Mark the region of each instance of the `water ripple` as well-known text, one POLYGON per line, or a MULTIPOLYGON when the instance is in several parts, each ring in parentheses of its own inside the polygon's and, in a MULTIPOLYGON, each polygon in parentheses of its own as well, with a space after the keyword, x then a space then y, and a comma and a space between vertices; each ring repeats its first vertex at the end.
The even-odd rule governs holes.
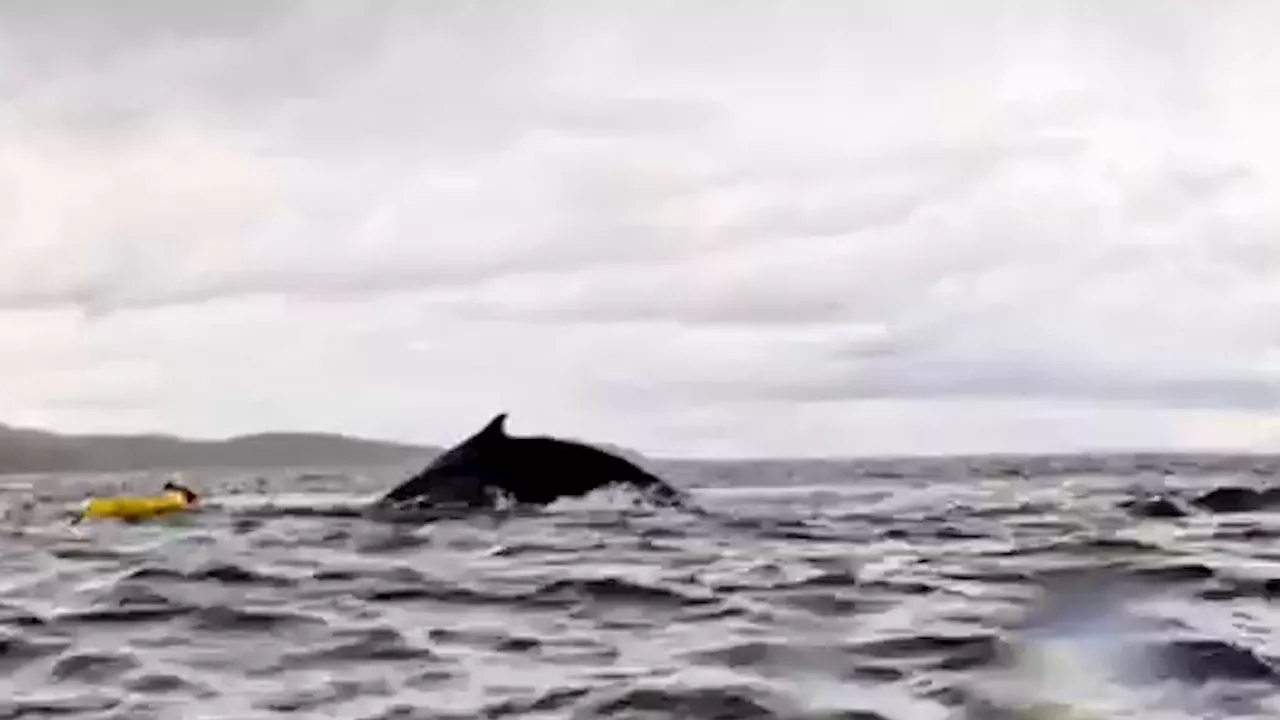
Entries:
POLYGON ((131 477, 33 478, 41 503, 10 488, 0 501, 27 510, 0 550, 0 665, 5 683, 0 718, 248 718, 291 717, 412 718, 773 718, 871 720, 1084 717, 1276 717, 1280 645, 1272 599, 1280 595, 1280 554, 1268 547, 1280 526, 1268 510, 1280 492, 1205 470, 1199 478, 1163 477, 1156 497, 1144 497, 1096 469, 1070 474, 1034 457, 1021 466, 969 464, 805 465, 672 466, 678 482, 698 489, 711 513, 699 517, 635 507, 624 499, 598 497, 537 510, 458 517, 373 519, 362 516, 360 502, 380 489, 356 475, 253 476, 272 496, 242 492, 244 477, 202 476, 211 510, 153 525, 67 524, 64 508, 42 506, 78 500, 92 487, 127 488, 131 477), (350 495, 306 495, 316 487, 341 489, 350 495))

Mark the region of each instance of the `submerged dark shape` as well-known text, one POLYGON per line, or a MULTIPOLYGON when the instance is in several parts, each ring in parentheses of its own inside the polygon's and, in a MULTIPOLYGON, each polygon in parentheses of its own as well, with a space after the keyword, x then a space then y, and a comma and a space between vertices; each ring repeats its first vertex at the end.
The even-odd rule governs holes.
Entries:
POLYGON ((1185 517, 1191 513, 1180 502, 1162 495, 1153 497, 1132 499, 1121 503, 1120 507, 1127 511, 1133 516, 1141 518, 1178 518, 1185 517))
POLYGON ((1218 513, 1251 512, 1268 509, 1280 503, 1280 489, 1268 488, 1260 490, 1248 487, 1222 486, 1209 491, 1190 501, 1196 506, 1209 511, 1218 513))
POLYGON ((376 504, 381 507, 401 507, 438 508, 453 507, 476 508, 492 507, 503 497, 520 504, 545 505, 564 497, 583 496, 606 486, 631 486, 655 504, 689 508, 687 495, 628 460, 583 443, 541 436, 514 437, 507 434, 504 426, 506 413, 496 416, 481 430, 439 456, 420 472, 386 494, 376 504))
POLYGON ((1121 507, 1137 517, 1150 518, 1173 518, 1190 516, 1199 512, 1218 514, 1264 511, 1280 505, 1280 487, 1270 487, 1262 489, 1238 486, 1221 486, 1186 499, 1170 494, 1161 494, 1151 497, 1131 499, 1121 503, 1121 507))

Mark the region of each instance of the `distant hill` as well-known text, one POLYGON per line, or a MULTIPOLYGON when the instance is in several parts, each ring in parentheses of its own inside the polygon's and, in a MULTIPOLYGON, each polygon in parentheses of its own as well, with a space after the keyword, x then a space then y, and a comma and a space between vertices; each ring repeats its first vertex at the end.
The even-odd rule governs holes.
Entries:
POLYGON ((222 440, 194 440, 165 435, 66 435, 40 430, 10 427, 0 423, 0 473, 59 472, 100 472, 207 467, 325 467, 393 465, 424 459, 439 453, 440 448, 369 440, 324 433, 266 433, 240 436, 222 440))

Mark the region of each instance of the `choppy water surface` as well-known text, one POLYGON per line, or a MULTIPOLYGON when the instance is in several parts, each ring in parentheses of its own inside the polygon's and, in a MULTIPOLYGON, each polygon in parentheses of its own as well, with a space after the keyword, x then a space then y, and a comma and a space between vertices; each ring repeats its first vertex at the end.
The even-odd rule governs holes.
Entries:
POLYGON ((1277 617, 1269 601, 1280 588, 1275 545, 1276 517, 1264 512, 1136 520, 1116 507, 1134 484, 1206 489, 1222 483, 1267 484, 1266 473, 1181 464, 1170 477, 1104 467, 1087 472, 1045 472, 1043 463, 994 470, 955 460, 929 465, 761 464, 659 466, 661 473, 697 493, 711 517, 639 510, 621 497, 598 497, 533 512, 413 525, 287 511, 315 504, 338 508, 388 487, 400 476, 394 470, 333 475, 190 473, 189 480, 221 507, 159 524, 68 524, 60 512, 92 492, 152 490, 162 479, 145 476, 8 478, 0 494, 8 513, 0 559, 0 717, 263 718, 829 718, 836 719, 1277 717, 1277 617))

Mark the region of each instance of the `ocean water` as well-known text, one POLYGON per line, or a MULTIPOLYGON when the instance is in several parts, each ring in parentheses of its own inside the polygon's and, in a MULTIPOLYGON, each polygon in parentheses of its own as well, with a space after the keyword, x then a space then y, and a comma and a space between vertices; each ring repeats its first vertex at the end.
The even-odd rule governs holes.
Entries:
POLYGON ((204 492, 210 507, 200 513, 150 524, 68 523, 67 512, 89 494, 153 491, 163 474, 0 477, 5 518, 0 553, 0 718, 774 718, 863 720, 1280 717, 1280 618, 1271 599, 1280 589, 1276 515, 1258 512, 1157 519, 1132 518, 1117 506, 1137 487, 1188 493, 1226 485, 1269 486, 1274 467, 1249 458, 1146 458, 1118 461, 1093 458, 937 459, 853 463, 663 463, 655 469, 695 494, 708 516, 638 507, 625 492, 606 493, 541 509, 410 524, 364 520, 351 511, 398 480, 407 468, 306 472, 189 471, 187 480, 204 492))

